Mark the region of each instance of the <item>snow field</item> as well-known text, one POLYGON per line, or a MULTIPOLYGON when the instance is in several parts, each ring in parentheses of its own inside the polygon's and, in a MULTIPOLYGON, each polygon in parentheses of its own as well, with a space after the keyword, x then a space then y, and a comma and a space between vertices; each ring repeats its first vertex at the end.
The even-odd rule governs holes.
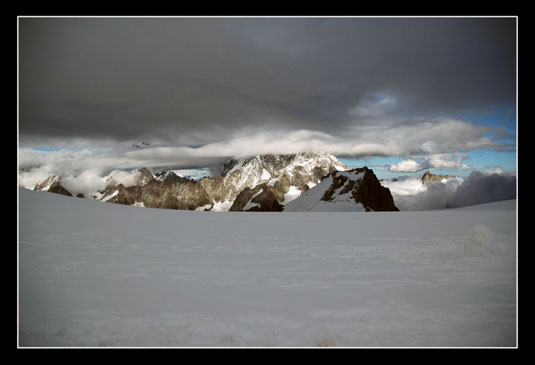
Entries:
POLYGON ((466 209, 418 212, 328 213, 225 213, 142 209, 19 189, 19 346, 122 346, 233 347, 400 346, 516 346, 516 214, 510 202, 494 203, 480 210, 466 209), (465 249, 475 242, 500 248, 473 255, 465 249))

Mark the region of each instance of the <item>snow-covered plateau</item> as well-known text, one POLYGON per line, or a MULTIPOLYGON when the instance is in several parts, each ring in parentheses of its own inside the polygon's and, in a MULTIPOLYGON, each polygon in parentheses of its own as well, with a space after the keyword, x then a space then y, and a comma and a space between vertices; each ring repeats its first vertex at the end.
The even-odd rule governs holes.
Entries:
POLYGON ((466 208, 429 211, 376 212, 224 213, 142 208, 100 202, 19 188, 18 284, 19 300, 18 334, 20 347, 138 347, 440 347, 515 347, 517 342, 516 200, 506 201, 466 208))

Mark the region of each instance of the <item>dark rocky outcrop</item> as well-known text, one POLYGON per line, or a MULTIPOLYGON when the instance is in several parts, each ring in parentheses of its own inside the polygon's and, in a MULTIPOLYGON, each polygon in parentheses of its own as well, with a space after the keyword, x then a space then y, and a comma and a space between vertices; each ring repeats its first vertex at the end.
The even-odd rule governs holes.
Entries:
MULTIPOLYGON (((325 184, 319 189, 325 189, 320 201, 336 203, 339 197, 352 199, 355 205, 362 205, 366 211, 399 211, 388 188, 382 186, 371 169, 364 167, 346 171, 334 171, 324 177, 320 184, 325 184)), ((307 181, 307 175, 298 167, 293 169, 291 176, 284 174, 274 184, 263 183, 251 188, 247 187, 238 194, 230 210, 235 211, 283 211, 284 196, 289 190, 290 185, 298 187, 303 193, 309 190, 308 186, 302 181, 307 181)))
POLYGON ((67 190, 58 182, 52 184, 48 190, 50 192, 67 196, 72 196, 70 197, 74 196, 67 190))
POLYGON ((61 181, 61 176, 57 175, 53 176, 52 176, 41 182, 35 185, 36 186, 32 189, 35 190, 46 190, 54 184, 62 182, 61 181))
POLYGON ((240 162, 237 160, 233 159, 229 159, 225 161, 223 167, 221 174, 222 177, 226 177, 226 175, 240 162))
POLYGON ((334 211, 356 211, 364 209, 366 211, 400 211, 394 204, 393 198, 388 188, 382 186, 372 170, 365 167, 346 171, 339 171, 333 172, 324 177, 320 183, 308 192, 288 204, 285 208, 286 211, 328 211, 332 209, 334 211))
POLYGON ((238 195, 230 209, 230 211, 279 211, 279 212, 283 210, 283 206, 279 202, 277 198, 278 192, 272 187, 267 185, 267 183, 263 183, 252 189, 247 187, 238 195))
MULTIPOLYGON (((400 211, 394 204, 394 201, 390 191, 388 188, 382 186, 375 175, 372 170, 368 169, 366 166, 361 169, 365 172, 362 180, 358 187, 352 188, 352 194, 355 199, 362 203, 367 211, 371 210, 376 211, 400 211)), ((344 194, 344 191, 340 192, 344 194)))
POLYGON ((163 179, 156 180, 148 170, 144 171, 142 169, 141 175, 138 179, 139 185, 135 185, 126 187, 122 184, 116 186, 112 185, 107 188, 107 193, 103 195, 102 200, 114 203, 129 205, 143 204, 144 207, 170 209, 193 210, 207 205, 211 205, 212 201, 199 182, 178 176, 172 172, 168 172, 163 179), (106 200, 107 195, 112 197, 106 200), (111 196, 116 192, 116 196, 111 196))

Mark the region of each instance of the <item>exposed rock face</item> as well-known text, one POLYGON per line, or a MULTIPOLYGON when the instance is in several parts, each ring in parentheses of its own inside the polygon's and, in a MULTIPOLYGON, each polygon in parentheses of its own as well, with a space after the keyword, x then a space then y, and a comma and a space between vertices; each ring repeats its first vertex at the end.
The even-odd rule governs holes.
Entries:
POLYGON ((216 176, 212 178, 206 178, 208 177, 202 178, 199 182, 200 184, 205 190, 213 200, 215 202, 222 202, 226 200, 229 200, 230 194, 225 183, 225 178, 222 176, 216 176))
POLYGON ((328 175, 316 186, 301 196, 285 206, 284 211, 397 211, 399 210, 395 205, 389 189, 382 186, 372 170, 365 167, 346 171, 341 171, 333 172, 328 175))
POLYGON ((335 171, 346 171, 347 167, 330 154, 320 153, 300 153, 289 155, 263 155, 240 161, 234 161, 226 163, 223 172, 225 176, 223 184, 231 186, 244 186, 240 189, 231 189, 227 199, 233 199, 231 194, 239 190, 230 210, 272 211, 280 211, 284 204, 306 191, 321 181, 325 175, 335 171))
MULTIPOLYGON (((219 194, 215 201, 229 200, 233 202, 246 187, 252 189, 259 185, 267 183, 267 187, 263 194, 269 196, 274 195, 279 205, 283 205, 286 199, 285 195, 292 189, 303 192, 319 182, 323 176, 334 171, 344 171, 348 168, 332 155, 324 153, 301 153, 286 155, 259 155, 248 159, 227 161, 224 166, 222 174, 223 178, 220 182, 224 185, 216 187, 225 194, 219 194)), ((274 204, 264 204, 263 206, 269 206, 279 208, 274 204)), ((207 190, 210 194, 214 189, 214 185, 207 190)), ((234 208, 241 205, 237 204, 234 208)), ((244 199, 243 195, 240 200, 244 199)))
MULTIPOLYGON (((159 173, 154 176, 146 167, 136 171, 135 181, 130 186, 126 186, 110 178, 106 181, 106 188, 91 197, 106 202, 157 208, 199 210, 209 210, 217 206, 217 210, 234 210, 281 211, 284 204, 298 196, 320 182, 322 177, 334 171, 344 171, 348 168, 329 153, 301 153, 289 155, 259 155, 241 160, 229 160, 225 162, 221 176, 210 178, 203 178, 198 181, 181 177, 170 171, 159 173)), ((45 189, 55 181, 51 178, 40 185, 45 189)))
POLYGON ((37 184, 34 188, 34 190, 38 190, 47 191, 58 194, 69 196, 73 196, 70 192, 61 185, 61 176, 57 175, 56 176, 52 176, 48 178, 42 182, 37 184))
POLYGON ((280 192, 276 191, 276 189, 266 184, 268 183, 263 183, 252 189, 247 187, 238 195, 230 209, 230 211, 282 211, 283 207, 279 202, 278 196, 280 196, 280 192))
POLYGON ((239 160, 229 159, 224 162, 223 168, 221 174, 222 177, 226 177, 226 176, 230 170, 231 171, 240 161, 239 160))
POLYGON ((421 182, 422 180, 422 184, 426 184, 428 182, 439 182, 443 180, 444 179, 448 179, 452 178, 448 175, 437 175, 433 174, 429 171, 426 171, 422 177, 421 182))
POLYGON ((62 186, 59 182, 55 182, 53 185, 48 188, 48 192, 50 192, 63 195, 70 196, 72 197, 73 195, 62 186))
POLYGON ((174 172, 169 172, 161 179, 155 179, 147 169, 141 171, 141 175, 138 179, 140 185, 136 185, 127 187, 121 184, 114 186, 112 185, 107 188, 107 192, 101 200, 119 204, 132 205, 141 205, 145 207, 156 208, 190 210, 194 210, 202 206, 211 205, 212 201, 200 183, 196 181, 177 176, 174 172))
POLYGON ((57 176, 52 176, 48 178, 42 182, 35 185, 34 190, 41 190, 48 191, 50 187, 54 184, 60 183, 61 179, 61 176, 55 175, 57 176))
POLYGON ((372 170, 371 170, 366 167, 357 170, 364 170, 364 176, 360 184, 356 187, 351 188, 354 199, 359 201, 365 207, 366 211, 400 211, 394 204, 393 198, 389 189, 382 186, 375 175, 372 170))
POLYGON ((179 177, 172 173, 162 182, 152 181, 143 188, 141 201, 143 202, 145 207, 190 210, 194 210, 202 206, 211 205, 212 201, 206 191, 199 182, 179 177))
POLYGON ((138 177, 137 176, 137 181, 136 185, 142 187, 149 184, 150 183, 155 180, 153 175, 152 174, 147 168, 144 167, 139 170, 140 173, 138 177))

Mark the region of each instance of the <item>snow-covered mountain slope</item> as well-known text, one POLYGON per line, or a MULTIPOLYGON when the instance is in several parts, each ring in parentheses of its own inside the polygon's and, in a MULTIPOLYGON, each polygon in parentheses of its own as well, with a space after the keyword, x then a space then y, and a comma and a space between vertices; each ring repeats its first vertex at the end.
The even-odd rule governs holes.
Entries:
POLYGON ((516 346, 516 212, 511 202, 496 203, 479 211, 458 209, 418 212, 252 214, 199 212, 141 208, 109 204, 19 188, 18 282, 19 286, 19 346, 223 346, 347 346, 351 347, 370 346, 516 346))
POLYGON ((336 171, 329 174, 317 185, 303 194, 298 198, 290 202, 284 207, 284 211, 290 212, 305 211, 390 211, 397 211, 392 197, 388 188, 382 187, 372 170, 364 167, 346 171, 336 171))
MULTIPOLYGON (((348 168, 329 153, 299 153, 288 155, 258 155, 248 159, 227 161, 222 172, 223 182, 228 192, 224 199, 233 202, 245 188, 253 189, 262 184, 266 184, 265 192, 272 191, 277 197, 277 203, 284 204, 291 198, 298 196, 297 189, 301 192, 305 191, 320 181, 322 177, 334 171, 344 171, 348 168), (291 189, 294 194, 284 197, 291 189)), ((240 210, 245 206, 253 204, 253 202, 246 202, 238 208, 234 206, 235 210, 240 210)))
POLYGON ((222 172, 222 176, 226 177, 241 169, 240 175, 246 179, 252 174, 254 178, 258 178, 257 182, 265 182, 273 178, 278 177, 299 167, 302 168, 307 175, 313 175, 315 170, 320 169, 323 176, 332 171, 338 170, 343 171, 347 170, 347 166, 339 161, 335 156, 327 153, 297 153, 299 154, 277 155, 270 154, 266 155, 257 155, 247 159, 235 160, 230 160, 226 161, 222 172))
POLYGON ((55 184, 59 184, 61 181, 61 176, 57 175, 54 175, 49 177, 43 181, 37 184, 32 188, 35 190, 39 190, 48 191, 51 186, 55 184))
POLYGON ((293 155, 272 155, 256 156, 251 159, 239 161, 227 162, 222 173, 226 181, 232 180, 234 174, 240 177, 239 185, 244 186, 236 196, 230 209, 232 211, 280 211, 282 207, 320 182, 325 175, 334 172, 347 170, 347 166, 340 162, 332 155, 324 153, 302 153, 293 155), (244 176, 249 178, 244 184, 244 176))

